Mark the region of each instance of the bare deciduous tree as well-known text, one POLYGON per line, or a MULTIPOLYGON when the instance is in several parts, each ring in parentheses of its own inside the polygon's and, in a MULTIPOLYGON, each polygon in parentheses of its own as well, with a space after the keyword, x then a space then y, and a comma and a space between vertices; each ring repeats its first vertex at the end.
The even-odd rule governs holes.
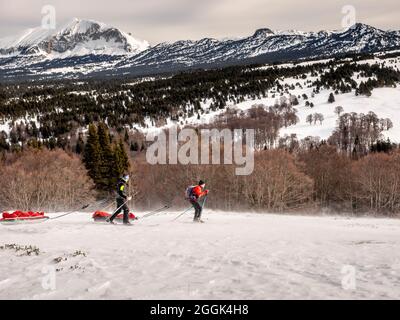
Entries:
POLYGON ((335 109, 335 114, 337 114, 338 118, 344 111, 344 110, 342 106, 337 106, 335 109))
POLYGON ((61 150, 49 151, 29 150, 24 152, 15 159, 9 159, 4 162, 0 169, 0 175, 2 178, 2 182, 0 186, 0 205, 9 210, 70 210, 86 204, 86 202, 93 199, 92 189, 93 185, 87 174, 86 170, 77 156, 70 155, 61 150))

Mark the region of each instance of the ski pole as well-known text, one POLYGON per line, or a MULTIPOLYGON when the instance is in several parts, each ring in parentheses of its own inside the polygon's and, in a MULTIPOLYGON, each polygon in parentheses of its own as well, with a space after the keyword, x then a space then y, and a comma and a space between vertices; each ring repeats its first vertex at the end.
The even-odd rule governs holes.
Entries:
MULTIPOLYGON (((191 209, 194 207, 192 206, 186 210, 182 213, 176 218, 173 220, 171 221, 175 221, 177 220, 191 209)), ((202 210, 204 207, 206 202, 207 196, 205 196, 204 199, 202 206, 202 210)))
POLYGON ((204 200, 202 205, 202 209, 204 209, 208 195, 207 197, 207 194, 204 198, 204 200))
POLYGON ((125 205, 129 202, 128 198, 124 203, 113 212, 111 216, 112 216, 117 212, 125 205))
POLYGON ((115 200, 113 199, 109 201, 104 203, 101 205, 101 209, 102 211, 106 211, 111 208, 114 204, 115 200))
POLYGON ((144 218, 152 215, 163 211, 168 209, 172 206, 168 205, 166 205, 161 208, 155 210, 144 215, 142 218, 144 218))
POLYGON ((167 205, 163 207, 151 212, 146 214, 142 217, 140 218, 142 219, 147 218, 154 215, 164 211, 165 210, 169 209, 171 207, 167 205))
POLYGON ((192 205, 191 207, 187 209, 183 212, 177 217, 173 220, 171 221, 176 221, 177 220, 186 213, 194 207, 192 205))

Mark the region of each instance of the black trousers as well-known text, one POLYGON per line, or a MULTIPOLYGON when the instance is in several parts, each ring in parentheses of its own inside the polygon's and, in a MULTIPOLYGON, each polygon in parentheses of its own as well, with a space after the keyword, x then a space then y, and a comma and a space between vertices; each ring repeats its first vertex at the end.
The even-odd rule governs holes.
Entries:
POLYGON ((119 215, 122 210, 123 212, 123 221, 124 223, 128 223, 129 221, 129 208, 125 202, 127 201, 127 199, 119 198, 116 199, 117 204, 117 208, 119 208, 112 216, 110 219, 112 221, 119 215))
POLYGON ((198 201, 194 200, 190 200, 190 202, 193 206, 195 210, 195 214, 194 218, 196 219, 200 219, 201 217, 202 211, 202 207, 199 203, 198 201))

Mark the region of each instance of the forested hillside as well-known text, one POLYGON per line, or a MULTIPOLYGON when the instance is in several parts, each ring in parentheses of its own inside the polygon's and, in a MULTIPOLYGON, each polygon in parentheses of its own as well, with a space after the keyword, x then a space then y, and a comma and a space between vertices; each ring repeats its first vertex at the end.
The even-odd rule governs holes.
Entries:
POLYGON ((313 88, 313 95, 318 95, 322 89, 329 89, 337 94, 353 92, 357 95, 370 96, 374 88, 393 87, 400 81, 400 73, 396 64, 388 66, 388 61, 383 58, 375 60, 373 64, 364 62, 370 56, 365 56, 304 64, 272 67, 232 67, 224 69, 183 73, 167 78, 77 82, 70 81, 34 84, 0 85, 0 149, 17 149, 25 145, 38 142, 50 146, 69 147, 74 148, 69 139, 75 137, 92 122, 106 122, 111 129, 121 133, 126 129, 145 129, 151 127, 160 127, 172 122, 184 126, 191 117, 200 120, 209 115, 240 103, 268 97, 276 100, 275 104, 280 102, 279 98, 287 96, 294 107, 302 101, 312 109, 313 105, 312 98, 306 95, 292 95, 291 89, 313 88), (288 78, 296 79, 296 83, 289 84, 284 81, 288 78), (356 79, 366 79, 360 82, 356 79))
POLYGON ((206 179, 213 193, 207 205, 216 209, 233 210, 238 208, 278 212, 328 209, 342 212, 396 214, 400 211, 400 179, 398 167, 400 137, 396 118, 400 113, 397 103, 400 59, 396 52, 389 55, 356 56, 291 64, 238 67, 182 73, 167 77, 77 82, 73 81, 9 84, 3 84, 0 88, 0 150, 2 157, 1 176, 30 181, 26 188, 12 189, 7 183, 0 188, 4 206, 19 205, 9 202, 9 190, 19 193, 26 209, 46 207, 46 203, 35 202, 43 188, 38 185, 45 173, 40 171, 31 174, 32 165, 24 163, 42 157, 50 162, 52 151, 56 154, 54 167, 63 166, 68 159, 76 162, 72 175, 81 176, 84 169, 87 173, 82 181, 85 192, 59 199, 57 194, 47 194, 49 203, 68 208, 90 197, 103 197, 113 193, 116 181, 123 172, 130 172, 134 178, 131 188, 137 208, 152 208, 158 204, 172 203, 177 206, 185 206, 181 191, 200 178, 206 179), (158 130, 167 130, 173 125, 183 127, 229 129, 255 129, 256 160, 253 175, 246 177, 237 177, 231 165, 210 166, 150 165, 145 160, 147 145, 144 134, 158 130))

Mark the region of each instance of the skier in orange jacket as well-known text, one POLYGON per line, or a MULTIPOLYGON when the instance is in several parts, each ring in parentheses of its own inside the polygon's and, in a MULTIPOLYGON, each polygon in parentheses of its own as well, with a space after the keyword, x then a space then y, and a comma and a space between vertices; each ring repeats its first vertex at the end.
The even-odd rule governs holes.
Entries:
POLYGON ((193 206, 195 210, 194 222, 198 222, 203 223, 201 219, 202 209, 202 205, 199 204, 199 199, 203 198, 203 197, 208 195, 209 191, 210 190, 205 190, 205 182, 201 180, 196 186, 189 187, 186 192, 187 196, 188 199, 193 206))

